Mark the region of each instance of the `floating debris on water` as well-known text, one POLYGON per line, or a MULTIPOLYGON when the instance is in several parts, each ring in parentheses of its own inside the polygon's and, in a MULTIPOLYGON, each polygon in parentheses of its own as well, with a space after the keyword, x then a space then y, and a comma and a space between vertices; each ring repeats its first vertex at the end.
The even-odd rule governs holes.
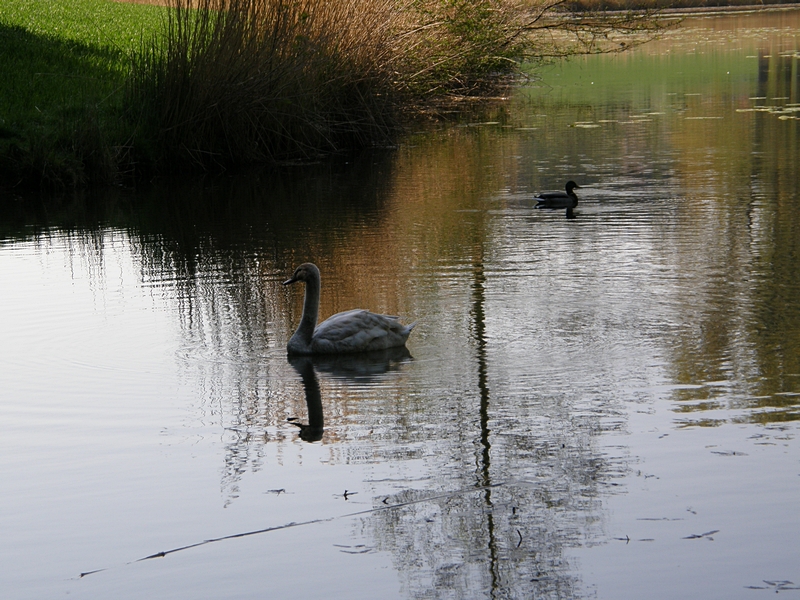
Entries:
POLYGON ((692 534, 681 539, 702 539, 704 538, 713 541, 713 535, 719 532, 721 530, 713 530, 700 534, 692 534))
POLYGON ((773 589, 776 593, 787 590, 800 590, 800 587, 794 585, 793 581, 787 580, 774 581, 766 580, 762 580, 768 586, 761 586, 755 585, 745 586, 745 589, 758 589, 762 590, 767 589, 773 589))

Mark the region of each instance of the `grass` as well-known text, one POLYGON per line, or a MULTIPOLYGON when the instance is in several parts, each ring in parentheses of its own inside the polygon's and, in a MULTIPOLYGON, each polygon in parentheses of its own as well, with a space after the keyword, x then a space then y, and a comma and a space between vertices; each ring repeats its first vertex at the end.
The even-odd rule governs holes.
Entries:
POLYGON ((0 14, 0 184, 66 187, 115 182, 153 172, 183 172, 304 158, 390 141, 401 120, 418 107, 450 95, 483 94, 502 76, 516 72, 521 59, 543 55, 596 50, 610 32, 628 33, 648 29, 647 21, 618 16, 611 24, 598 19, 552 18, 562 0, 534 0, 525 4, 510 0, 171 0, 170 8, 96 0, 2 0, 0 14), (554 30, 575 38, 559 50, 554 48, 554 30))
POLYGON ((125 83, 130 71, 130 58, 144 31, 154 31, 159 22, 158 9, 94 0, 49 1, 45 0, 4 0, 0 6, 0 144, 0 175, 4 184, 40 181, 43 185, 74 186, 84 184, 89 180, 110 181, 117 173, 115 149, 130 133, 119 117, 123 108, 125 83))

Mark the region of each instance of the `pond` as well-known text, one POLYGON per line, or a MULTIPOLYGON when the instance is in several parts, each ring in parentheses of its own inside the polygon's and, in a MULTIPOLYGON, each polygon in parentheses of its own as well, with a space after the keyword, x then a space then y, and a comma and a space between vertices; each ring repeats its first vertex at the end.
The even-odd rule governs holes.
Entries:
POLYGON ((137 190, 55 199, 5 195, 0 214, 0 459, 1 587, 5 598, 458 598, 750 598, 778 592, 800 597, 800 191, 800 10, 692 18, 659 40, 623 54, 580 58, 539 69, 539 78, 477 117, 413 131, 395 147, 314 165, 188 182, 157 182, 137 190), (416 321, 407 351, 372 358, 287 360, 285 347, 302 311, 302 287, 282 285, 299 263, 313 261, 322 270, 322 317, 358 306, 416 321), (537 191, 562 188, 570 178, 581 186, 575 215, 535 208, 537 191))

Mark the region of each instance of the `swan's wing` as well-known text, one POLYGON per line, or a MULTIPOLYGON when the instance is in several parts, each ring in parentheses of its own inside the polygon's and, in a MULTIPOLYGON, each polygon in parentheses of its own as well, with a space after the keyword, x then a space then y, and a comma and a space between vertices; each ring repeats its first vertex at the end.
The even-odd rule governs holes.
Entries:
POLYGON ((404 344, 413 326, 405 326, 399 322, 398 317, 373 313, 362 309, 356 309, 333 315, 317 327, 312 338, 312 348, 314 352, 323 353, 356 352, 383 349, 399 346, 404 344))

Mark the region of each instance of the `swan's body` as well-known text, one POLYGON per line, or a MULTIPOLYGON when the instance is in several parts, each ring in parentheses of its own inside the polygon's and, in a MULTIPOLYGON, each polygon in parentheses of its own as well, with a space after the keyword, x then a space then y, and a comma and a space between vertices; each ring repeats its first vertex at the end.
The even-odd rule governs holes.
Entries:
POLYGON ((578 198, 573 189, 581 189, 574 181, 568 181, 565 187, 566 191, 544 192, 536 196, 538 203, 536 208, 561 209, 563 208, 572 209, 576 208, 578 204, 578 198))
POLYGON ((414 325, 406 326, 400 323, 398 317, 373 313, 362 309, 357 309, 335 314, 317 326, 320 296, 320 274, 318 269, 313 263, 304 263, 298 267, 291 278, 283 283, 287 285, 299 281, 306 282, 303 312, 300 324, 288 343, 287 350, 290 355, 330 354, 362 352, 387 349, 404 345, 414 325))

